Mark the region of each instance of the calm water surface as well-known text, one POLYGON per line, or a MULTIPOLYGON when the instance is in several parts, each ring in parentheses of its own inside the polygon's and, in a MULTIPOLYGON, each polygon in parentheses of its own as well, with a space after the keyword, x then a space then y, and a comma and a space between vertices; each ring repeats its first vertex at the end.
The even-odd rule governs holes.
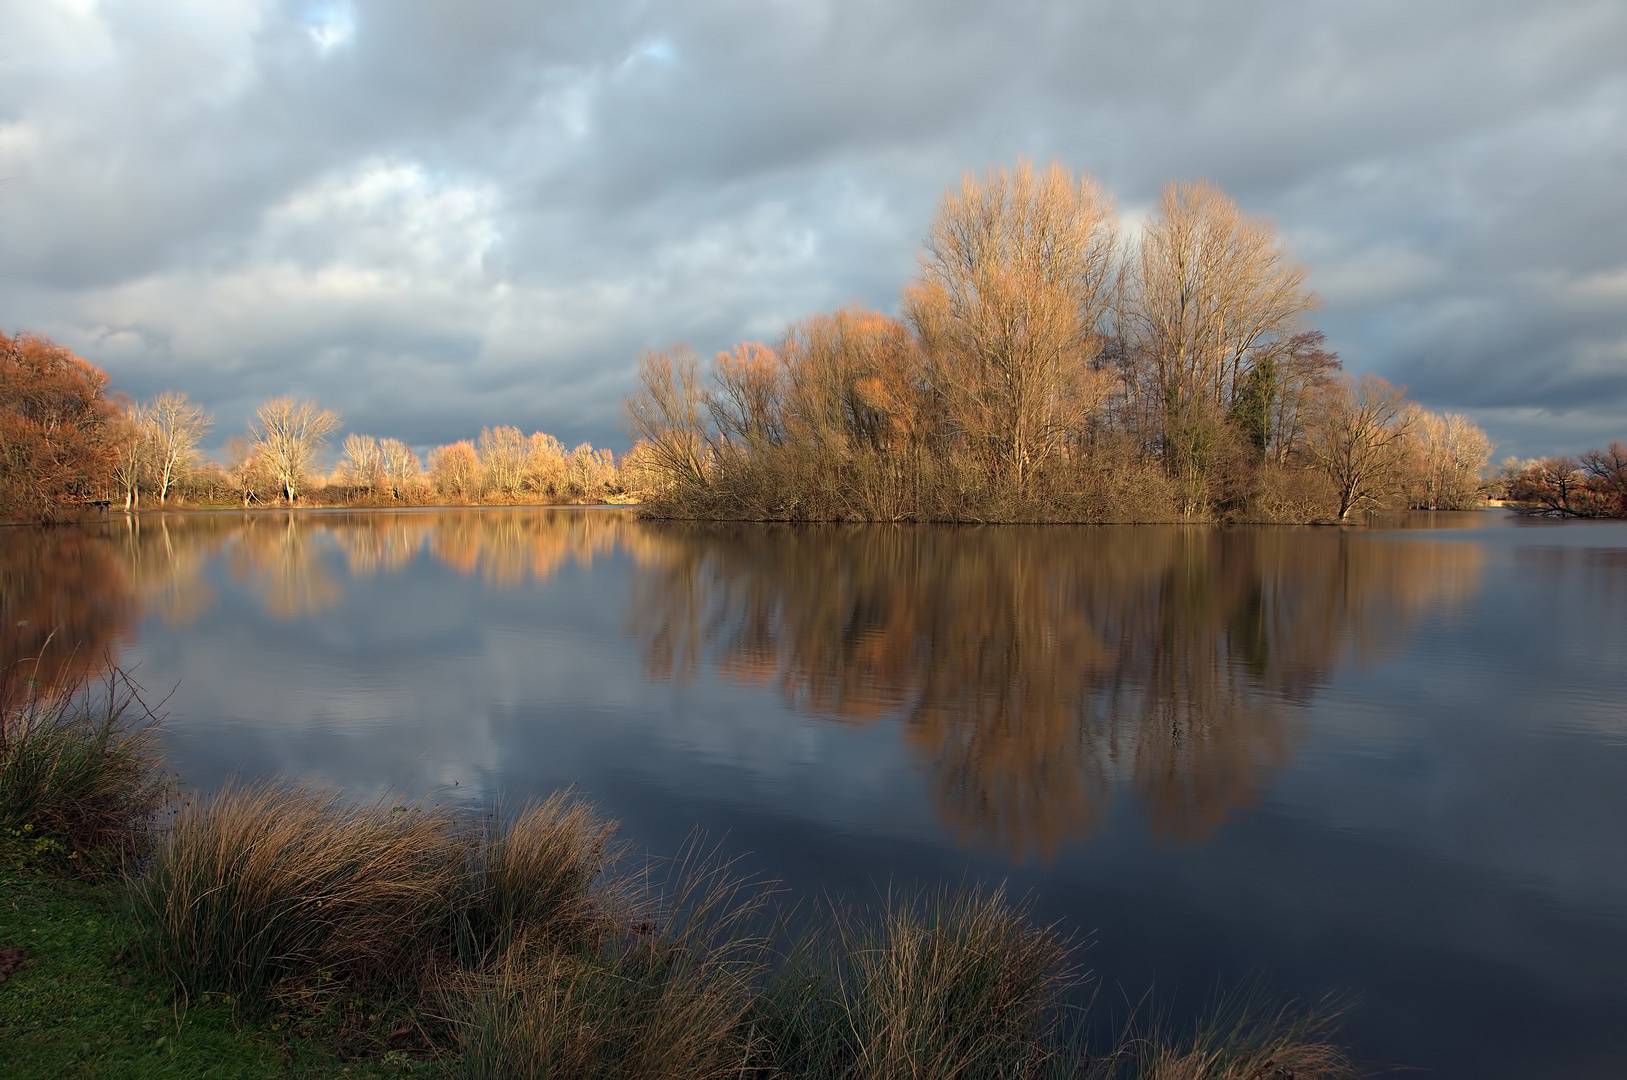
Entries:
POLYGON ((511 801, 572 784, 623 822, 627 837, 652 852, 674 852, 695 827, 795 892, 873 901, 884 889, 999 881, 1094 942, 1086 956, 1110 1008, 1141 1000, 1149 987, 1176 1020, 1200 1009, 1216 990, 1254 981, 1279 996, 1359 995, 1344 1035, 1366 1062, 1421 1067, 1440 1077, 1627 1077, 1627 523, 1529 523, 1496 512, 1426 517, 1386 530, 676 526, 639 523, 623 511, 478 510, 145 517, 85 530, 5 530, 0 537, 0 647, 6 660, 46 650, 46 667, 81 672, 113 659, 165 704, 174 767, 203 791, 234 775, 316 777, 363 795, 399 792, 511 801))

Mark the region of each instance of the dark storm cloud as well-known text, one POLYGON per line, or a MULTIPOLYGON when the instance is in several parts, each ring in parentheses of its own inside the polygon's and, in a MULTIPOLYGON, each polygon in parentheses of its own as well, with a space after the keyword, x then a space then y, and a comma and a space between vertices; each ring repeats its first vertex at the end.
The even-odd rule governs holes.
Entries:
POLYGON ((743 336, 773 338, 790 318, 852 299, 891 308, 941 191, 962 172, 1032 155, 1098 174, 1134 220, 1169 178, 1207 176, 1278 225, 1326 302, 1319 321, 1351 367, 1403 381, 1430 407, 1471 412, 1512 453, 1573 449, 1627 429, 1627 9, 1616 3, 1144 3, 746 2, 225 2, 206 5, 13 0, 0 78, 0 298, 6 327, 48 331, 104 365, 131 394, 181 386, 209 404, 229 431, 267 394, 309 394, 342 410, 350 427, 432 443, 505 421, 616 445, 616 416, 638 349, 686 339, 706 351, 743 336))

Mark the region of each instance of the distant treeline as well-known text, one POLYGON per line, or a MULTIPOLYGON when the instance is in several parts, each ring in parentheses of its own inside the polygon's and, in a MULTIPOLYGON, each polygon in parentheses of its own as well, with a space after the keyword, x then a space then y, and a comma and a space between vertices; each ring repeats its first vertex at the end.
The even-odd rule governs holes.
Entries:
POLYGON ((694 354, 682 347, 642 357, 639 388, 626 404, 637 463, 654 481, 647 512, 670 517, 807 520, 1344 520, 1369 509, 1481 506, 1490 442, 1465 416, 1429 414, 1378 377, 1348 378, 1307 319, 1317 301, 1268 224, 1244 216, 1226 195, 1206 183, 1170 185, 1157 211, 1128 242, 1108 197, 1093 180, 1024 163, 964 181, 941 204, 897 319, 853 306, 802 320, 775 346, 747 342, 719 355, 706 376, 694 354))
POLYGON ((1508 458, 1503 464, 1502 477, 1503 495, 1512 509, 1522 514, 1564 517, 1627 518, 1627 447, 1620 441, 1613 441, 1607 450, 1589 450, 1578 458, 1564 456, 1524 461, 1508 458))
POLYGON ((611 452, 583 444, 569 451, 553 436, 500 426, 483 430, 477 442, 465 440, 430 450, 425 463, 402 440, 352 434, 343 439, 339 468, 324 474, 318 464, 340 422, 339 414, 310 402, 278 397, 261 404, 245 435, 229 439, 224 463, 202 458, 197 446, 213 424, 210 416, 184 393, 165 392, 142 404, 109 396, 107 374, 46 337, 25 333, 12 338, 0 332, 0 520, 55 521, 100 501, 134 510, 145 502, 168 506, 240 504, 363 505, 598 502, 630 497, 621 467, 611 452))

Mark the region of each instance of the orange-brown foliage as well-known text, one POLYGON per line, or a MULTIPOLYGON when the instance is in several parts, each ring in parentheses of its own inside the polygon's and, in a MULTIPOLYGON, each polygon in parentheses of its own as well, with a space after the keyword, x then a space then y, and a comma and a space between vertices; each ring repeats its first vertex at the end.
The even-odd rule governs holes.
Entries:
POLYGON ((13 339, 0 332, 0 518, 48 522, 71 514, 82 502, 104 496, 116 456, 117 412, 106 396, 108 376, 62 346, 40 335, 21 334, 13 339))

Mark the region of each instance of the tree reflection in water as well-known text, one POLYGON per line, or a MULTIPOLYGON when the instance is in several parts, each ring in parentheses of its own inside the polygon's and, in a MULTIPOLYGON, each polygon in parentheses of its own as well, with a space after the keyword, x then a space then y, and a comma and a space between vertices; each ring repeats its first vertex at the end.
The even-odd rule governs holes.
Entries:
POLYGON ((1128 787, 1144 801, 1155 833, 1176 840, 1202 839, 1235 810, 1255 802, 1271 769, 1287 763, 1296 742, 1299 704, 1343 664, 1384 657, 1426 608, 1456 606, 1479 584, 1481 546, 1435 540, 1407 541, 1329 530, 1255 528, 654 525, 614 512, 473 509, 441 511, 120 516, 94 527, 9 530, 0 557, 0 658, 13 673, 37 656, 40 680, 70 686, 117 661, 117 645, 149 608, 176 626, 192 621, 215 601, 205 568, 217 558, 278 618, 310 617, 341 603, 345 578, 400 572, 422 555, 499 587, 546 579, 563 567, 623 549, 636 565, 629 624, 651 680, 687 682, 707 668, 737 684, 774 686, 802 714, 854 724, 894 719, 928 770, 939 815, 965 842, 996 847, 1015 859, 1051 856, 1098 826, 1116 789, 1128 787))
POLYGON ((499 584, 545 579, 571 560, 585 563, 613 548, 632 523, 629 515, 540 510, 406 512, 120 515, 86 526, 7 529, 0 551, 0 661, 7 678, 0 692, 22 691, 33 682, 72 690, 118 662, 118 647, 143 613, 155 612, 170 626, 187 626, 212 606, 216 599, 205 568, 220 558, 236 580, 247 584, 269 615, 290 619, 317 615, 343 602, 342 579, 325 560, 329 553, 340 552, 349 578, 401 571, 425 550, 448 567, 499 584))
POLYGON ((8 708, 37 687, 71 690, 103 671, 139 610, 128 570, 103 532, 72 528, 5 528, 0 546, 0 664, 0 708, 8 708))
POLYGON ((1236 809, 1254 803, 1271 768, 1287 763, 1297 736, 1295 702, 1303 701, 1343 663, 1381 656, 1428 605, 1461 602, 1478 586, 1480 548, 1458 543, 1396 543, 1334 531, 1157 527, 792 527, 669 525, 648 530, 631 622, 652 679, 691 679, 708 656, 721 676, 750 684, 775 684, 802 713, 850 722, 899 717, 907 740, 927 765, 939 814, 965 841, 993 846, 1015 859, 1052 856, 1099 824, 1115 785, 1129 784, 1145 800, 1154 831, 1168 839, 1200 840, 1236 809))

